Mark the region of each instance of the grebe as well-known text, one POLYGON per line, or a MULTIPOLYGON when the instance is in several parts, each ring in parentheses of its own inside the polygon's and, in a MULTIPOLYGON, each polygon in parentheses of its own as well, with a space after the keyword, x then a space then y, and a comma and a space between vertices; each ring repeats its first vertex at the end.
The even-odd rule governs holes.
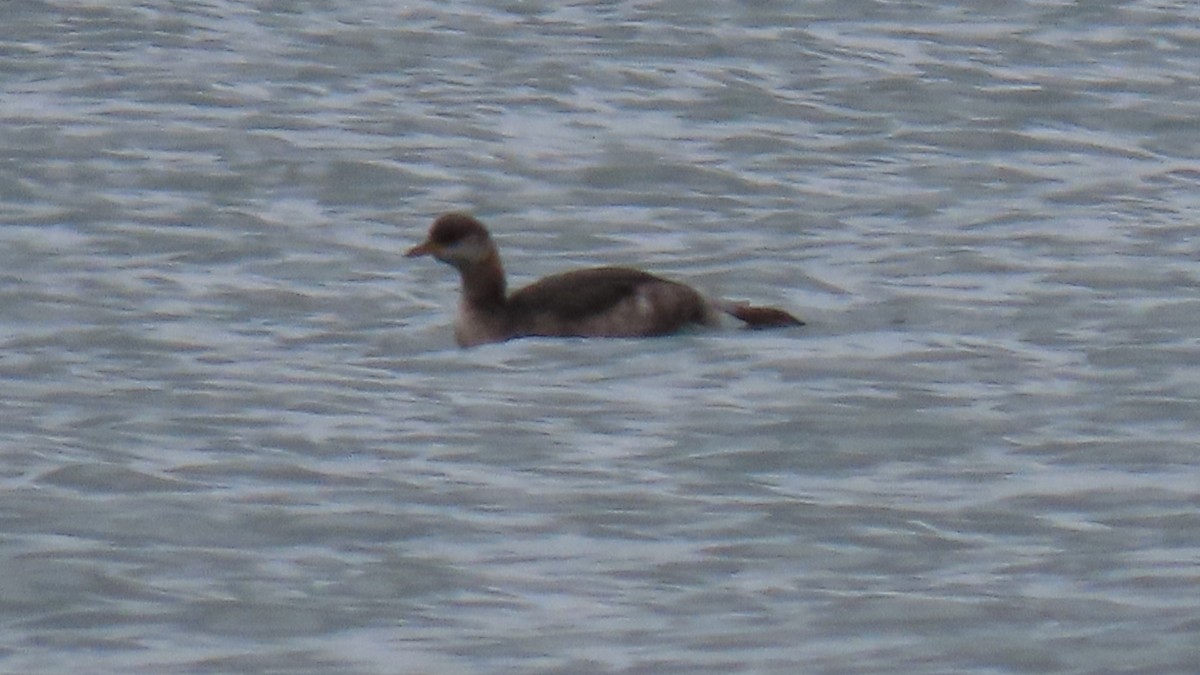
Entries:
POLYGON ((446 213, 435 220, 425 241, 406 252, 407 258, 428 255, 457 269, 462 279, 462 295, 455 327, 457 345, 465 347, 529 336, 622 337, 658 336, 673 333, 692 325, 716 326, 722 311, 746 323, 750 329, 804 325, 802 321, 782 310, 707 299, 693 288, 636 269, 612 267, 586 269, 548 276, 507 296, 505 275, 497 248, 484 224, 466 213, 446 213))

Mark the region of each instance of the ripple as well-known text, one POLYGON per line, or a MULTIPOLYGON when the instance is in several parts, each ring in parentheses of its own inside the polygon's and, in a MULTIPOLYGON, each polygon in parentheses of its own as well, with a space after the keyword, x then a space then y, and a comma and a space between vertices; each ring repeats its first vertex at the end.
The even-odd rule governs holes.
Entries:
POLYGON ((0 232, 0 441, 5 449, 0 604, 12 630, 7 662, 14 671, 87 670, 355 672, 394 669, 397 648, 415 670, 792 672, 800 661, 818 670, 908 671, 1188 669, 1197 622, 1188 565, 1197 552, 1195 180, 1195 10, 1136 2, 1102 5, 964 3, 921 8, 865 2, 544 4, 242 3, 215 1, 172 7, 14 3, 0 32, 0 51, 13 57, 1 87, 0 188, 8 211, 0 232), (802 332, 707 331, 657 340, 528 340, 464 351, 452 347, 453 272, 402 258, 436 212, 471 208, 495 228, 515 284, 573 266, 640 265, 722 295, 792 308, 810 323, 802 332))

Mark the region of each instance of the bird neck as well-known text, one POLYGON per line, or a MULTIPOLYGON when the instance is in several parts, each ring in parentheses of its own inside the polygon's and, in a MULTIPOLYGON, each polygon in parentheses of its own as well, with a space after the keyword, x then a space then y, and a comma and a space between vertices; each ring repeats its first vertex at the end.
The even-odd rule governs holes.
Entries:
POLYGON ((503 307, 506 301, 506 284, 505 275, 498 252, 493 248, 483 260, 459 268, 462 281, 463 299, 474 308, 487 310, 503 307))

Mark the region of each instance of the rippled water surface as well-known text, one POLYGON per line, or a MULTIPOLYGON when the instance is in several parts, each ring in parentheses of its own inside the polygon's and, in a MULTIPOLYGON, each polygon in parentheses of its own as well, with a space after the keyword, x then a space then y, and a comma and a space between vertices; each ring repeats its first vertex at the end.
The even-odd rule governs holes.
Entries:
POLYGON ((0 27, 0 672, 275 673, 1187 673, 1200 661, 1200 9, 1187 2, 604 2, 84 2, 8 0, 0 27), (402 257, 438 212, 469 208, 492 226, 515 284, 583 264, 635 264, 726 296, 790 308, 810 322, 804 329, 751 333, 729 330, 649 340, 528 340, 461 351, 451 341, 456 279, 447 267, 402 257))

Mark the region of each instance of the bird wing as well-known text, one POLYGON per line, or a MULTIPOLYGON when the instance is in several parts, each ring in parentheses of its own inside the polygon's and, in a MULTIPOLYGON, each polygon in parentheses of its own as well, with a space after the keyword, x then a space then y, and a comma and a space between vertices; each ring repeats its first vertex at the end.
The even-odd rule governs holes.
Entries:
POLYGON ((515 312, 526 314, 548 313, 567 321, 580 320, 605 312, 636 293, 639 286, 649 283, 671 283, 648 273, 634 269, 614 267, 606 267, 580 270, 549 276, 513 293, 508 300, 509 308, 515 312))

